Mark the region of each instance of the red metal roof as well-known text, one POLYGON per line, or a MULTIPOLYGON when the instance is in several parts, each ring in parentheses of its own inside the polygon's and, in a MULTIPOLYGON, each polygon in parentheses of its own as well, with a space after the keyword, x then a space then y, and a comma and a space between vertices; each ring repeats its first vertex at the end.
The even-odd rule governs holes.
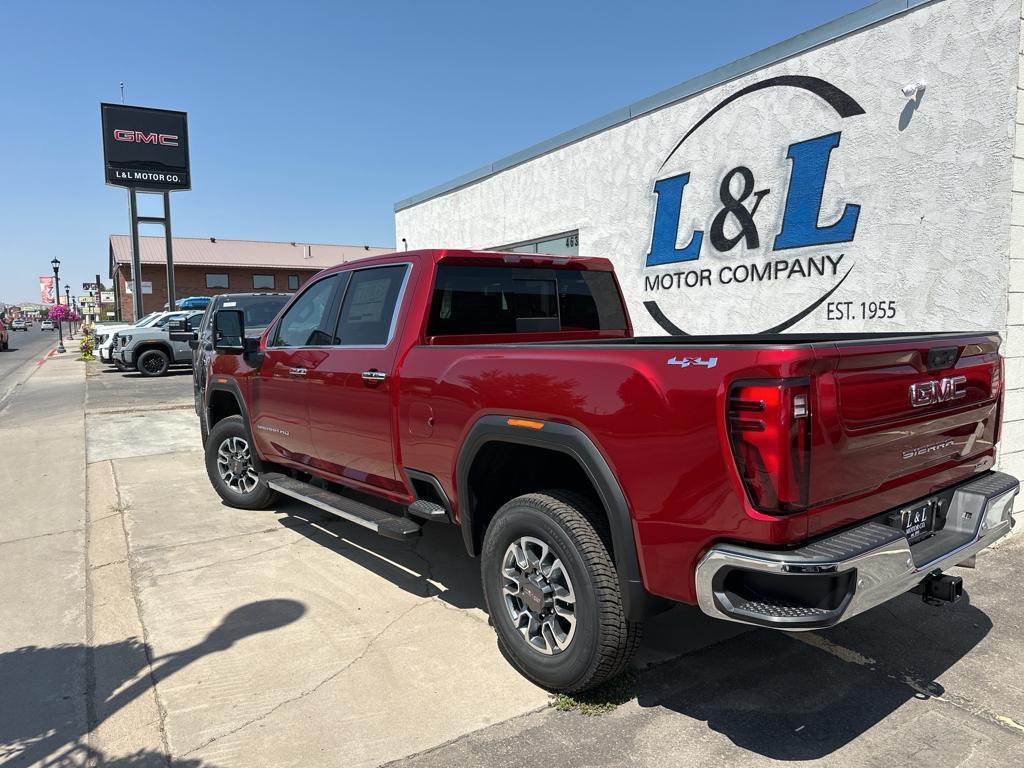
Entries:
MULTIPOLYGON (((342 263, 393 252, 393 248, 383 247, 238 240, 208 238, 172 237, 174 265, 186 265, 230 267, 322 269, 342 263)), ((140 236, 140 255, 142 264, 165 264, 165 244, 163 236, 140 236)), ((115 264, 131 264, 131 243, 129 235, 110 235, 109 242, 112 272, 115 264)))

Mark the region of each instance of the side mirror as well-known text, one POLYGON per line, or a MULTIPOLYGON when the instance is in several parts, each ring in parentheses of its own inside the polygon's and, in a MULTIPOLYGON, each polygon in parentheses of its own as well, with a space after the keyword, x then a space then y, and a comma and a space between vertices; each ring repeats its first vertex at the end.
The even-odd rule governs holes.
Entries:
POLYGON ((213 319, 213 328, 214 346, 216 350, 224 354, 234 354, 238 355, 246 353, 245 338, 244 313, 240 310, 232 310, 222 309, 215 313, 213 319))
POLYGON ((186 319, 178 319, 172 321, 167 324, 168 335, 171 340, 177 342, 184 342, 190 340, 194 334, 188 327, 186 319))

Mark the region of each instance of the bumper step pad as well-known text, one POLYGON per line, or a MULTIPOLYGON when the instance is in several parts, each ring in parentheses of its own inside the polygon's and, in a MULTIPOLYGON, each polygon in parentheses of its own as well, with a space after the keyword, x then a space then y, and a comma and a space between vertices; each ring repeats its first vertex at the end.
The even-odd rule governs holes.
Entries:
POLYGON ((1017 479, 1002 472, 991 472, 932 495, 943 511, 942 526, 928 537, 911 544, 902 529, 881 523, 899 509, 888 511, 871 520, 793 549, 769 549, 725 542, 713 546, 696 567, 697 604, 708 615, 742 623, 792 630, 804 630, 834 625, 908 591, 945 570, 971 559, 980 551, 1009 532, 1014 523, 1012 507, 1020 485, 1017 479))

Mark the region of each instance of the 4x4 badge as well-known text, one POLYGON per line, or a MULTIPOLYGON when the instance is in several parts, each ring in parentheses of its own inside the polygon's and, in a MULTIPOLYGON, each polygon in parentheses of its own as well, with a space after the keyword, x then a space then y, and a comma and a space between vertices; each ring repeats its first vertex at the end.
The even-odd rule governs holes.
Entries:
POLYGON ((677 365, 684 368, 692 365, 699 366, 703 366, 710 369, 717 365, 717 357, 711 357, 705 360, 701 357, 690 358, 686 357, 678 359, 674 356, 667 361, 667 365, 677 365))

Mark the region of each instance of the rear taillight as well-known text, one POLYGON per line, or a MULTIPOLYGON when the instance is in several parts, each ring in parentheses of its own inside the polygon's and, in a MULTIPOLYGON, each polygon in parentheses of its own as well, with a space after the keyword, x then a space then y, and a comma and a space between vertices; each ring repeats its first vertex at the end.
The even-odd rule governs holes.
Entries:
POLYGON ((1000 441, 1003 416, 1004 392, 1003 382, 1004 376, 1004 358, 1000 356, 992 371, 992 396, 997 398, 996 421, 993 440, 993 445, 997 445, 1000 441))
POLYGON ((809 382, 805 379, 738 382, 729 389, 727 418, 731 445, 739 473, 752 504, 760 511, 773 514, 799 512, 807 507, 810 475, 810 447, 812 406, 809 382))

